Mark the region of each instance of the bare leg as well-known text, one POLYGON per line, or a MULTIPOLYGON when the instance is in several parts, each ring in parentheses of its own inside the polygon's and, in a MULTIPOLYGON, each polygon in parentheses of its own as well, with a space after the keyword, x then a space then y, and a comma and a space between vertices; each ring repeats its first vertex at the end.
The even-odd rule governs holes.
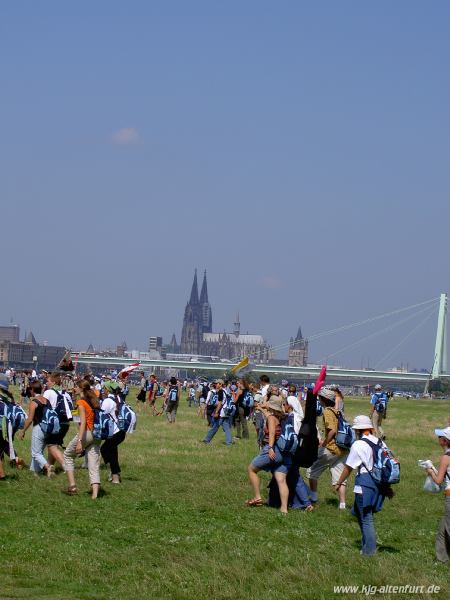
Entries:
POLYGON ((286 474, 278 472, 275 472, 275 478, 277 482, 279 490, 280 496, 281 501, 280 512, 287 514, 288 510, 288 504, 289 490, 286 481, 286 474))
POLYGON ((98 497, 98 493, 100 489, 100 484, 93 484, 91 485, 92 493, 92 499, 96 499, 98 497))
POLYGON ((261 499, 260 486, 260 479, 258 475, 258 470, 254 470, 256 469, 251 465, 249 465, 248 469, 248 473, 250 484, 252 485, 254 494, 254 499, 261 499))
POLYGON ((55 460, 59 462, 63 469, 65 468, 64 465, 64 456, 62 452, 58 446, 54 445, 48 447, 49 461, 50 465, 54 464, 55 460))
POLYGON ((345 485, 341 485, 339 489, 339 501, 341 505, 346 503, 346 487, 345 485))

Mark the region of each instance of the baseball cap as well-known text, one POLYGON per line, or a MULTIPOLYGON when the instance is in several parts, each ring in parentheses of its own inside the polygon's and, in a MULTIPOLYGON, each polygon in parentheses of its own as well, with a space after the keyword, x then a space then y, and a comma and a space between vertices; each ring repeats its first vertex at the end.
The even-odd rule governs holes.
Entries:
POLYGON ((214 382, 217 384, 219 384, 224 385, 224 380, 222 379, 218 379, 214 382))
POLYGON ((376 384, 374 388, 377 392, 378 391, 382 389, 382 386, 379 384, 376 384))
POLYGON ((450 441, 450 426, 443 429, 435 429, 435 435, 439 437, 443 437, 450 441))

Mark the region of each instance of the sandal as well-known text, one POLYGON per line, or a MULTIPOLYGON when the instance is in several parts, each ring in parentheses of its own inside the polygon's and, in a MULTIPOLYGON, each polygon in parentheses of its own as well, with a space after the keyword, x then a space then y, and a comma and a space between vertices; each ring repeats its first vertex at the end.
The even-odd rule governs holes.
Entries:
POLYGON ((315 510, 313 505, 308 505, 305 509, 304 508, 305 512, 313 512, 315 510))
POLYGON ((253 498, 254 499, 247 500, 245 503, 246 506, 250 507, 254 507, 263 506, 264 504, 264 502, 261 497, 257 499, 253 498))
POLYGON ((64 493, 71 496, 76 495, 78 492, 78 488, 75 486, 69 486, 67 489, 63 490, 63 494, 64 493))

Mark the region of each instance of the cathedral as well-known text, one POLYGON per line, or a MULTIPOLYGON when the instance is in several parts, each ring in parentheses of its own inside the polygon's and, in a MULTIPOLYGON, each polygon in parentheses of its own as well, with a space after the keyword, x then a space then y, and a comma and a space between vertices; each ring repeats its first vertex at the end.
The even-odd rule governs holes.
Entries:
POLYGON ((195 271, 190 297, 185 307, 181 339, 181 354, 188 354, 212 356, 230 360, 237 361, 245 356, 249 356, 252 361, 259 363, 269 362, 272 357, 271 348, 261 335, 241 334, 239 316, 237 315, 234 325, 233 332, 214 333, 212 329, 212 312, 208 297, 206 270, 204 273, 201 290, 199 296, 198 290, 197 271, 195 271))
POLYGON ((307 366, 308 360, 308 340, 304 338, 302 334, 301 327, 299 327, 297 334, 295 339, 291 337, 290 339, 288 361, 289 366, 300 367, 307 366))

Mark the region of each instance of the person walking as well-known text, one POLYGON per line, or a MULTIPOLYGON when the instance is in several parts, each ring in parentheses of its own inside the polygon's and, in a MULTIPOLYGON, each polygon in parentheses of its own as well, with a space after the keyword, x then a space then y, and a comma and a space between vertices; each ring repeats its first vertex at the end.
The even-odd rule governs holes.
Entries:
MULTIPOLYGON (((42 384, 38 381, 31 383, 31 389, 32 395, 29 406, 28 418, 26 419, 25 424, 19 435, 20 439, 23 440, 28 429, 32 425, 31 458, 30 470, 37 476, 42 470, 49 478, 55 475, 54 470, 54 466, 50 464, 43 454, 46 443, 46 436, 41 427, 41 424, 44 417, 44 408, 49 405, 49 401, 42 395, 42 384)), ((61 452, 59 451, 60 464, 64 467, 64 460, 61 452)))
POLYGON ((444 429, 436 429, 435 434, 443 451, 437 472, 432 468, 428 468, 427 472, 436 484, 440 486, 444 485, 445 502, 444 507, 444 514, 440 522, 436 538, 435 547, 436 559, 440 562, 448 563, 450 552, 450 425, 444 429))
POLYGON ((68 480, 68 486, 66 493, 70 495, 75 495, 78 491, 75 480, 74 472, 75 466, 74 459, 82 454, 84 450, 87 457, 92 499, 97 499, 100 488, 100 440, 95 439, 93 435, 94 419, 94 409, 100 409, 99 401, 96 395, 87 382, 85 382, 80 390, 81 396, 77 404, 80 420, 78 433, 71 441, 64 452, 65 468, 68 480))
POLYGON ((114 422, 113 436, 105 440, 101 446, 100 452, 105 464, 110 466, 110 472, 107 480, 114 484, 121 484, 121 471, 119 463, 118 451, 118 447, 125 439, 126 435, 125 431, 120 430, 118 426, 118 404, 122 402, 119 396, 121 390, 119 384, 113 381, 106 381, 104 388, 107 395, 101 403, 101 410, 111 416, 114 422))
POLYGON ((231 396, 227 394, 224 388, 224 381, 220 379, 216 381, 217 399, 217 405, 212 415, 212 424, 205 437, 202 441, 206 444, 209 444, 221 426, 225 434, 225 441, 226 445, 231 446, 233 443, 231 430, 233 417, 236 407, 231 396))
POLYGON ((392 497, 392 490, 388 487, 384 488, 382 493, 380 487, 375 482, 371 474, 374 464, 373 452, 371 444, 377 445, 379 441, 378 437, 374 435, 374 427, 370 417, 363 415, 355 417, 352 426, 358 439, 352 445, 341 474, 334 486, 335 491, 339 493, 353 469, 359 469, 356 476, 354 489, 355 499, 352 513, 357 517, 361 533, 361 555, 366 556, 373 556, 376 552, 376 535, 373 514, 381 510, 385 497, 392 497))
POLYGON ((388 400, 386 394, 382 390, 382 385, 376 384, 374 389, 374 393, 371 398, 370 403, 370 416, 373 426, 375 434, 378 438, 384 440, 385 436, 384 431, 381 425, 386 416, 387 404, 388 400))
POLYGON ((179 400, 181 396, 181 386, 175 377, 171 377, 169 384, 166 388, 164 393, 165 401, 165 410, 167 418, 168 423, 175 424, 176 416, 179 404, 179 400))
MULTIPOLYGON (((332 484, 334 486, 342 473, 347 452, 336 445, 336 437, 338 426, 338 417, 334 409, 335 403, 335 391, 324 386, 318 393, 318 399, 323 409, 323 438, 319 445, 318 458, 306 473, 309 478, 310 495, 312 502, 317 502, 318 498, 317 490, 319 476, 327 469, 331 472, 332 484)), ((339 509, 344 510, 346 506, 345 489, 346 491, 346 482, 340 486, 339 493, 339 509)))
POLYGON ((247 420, 254 403, 253 395, 250 390, 249 384, 244 378, 238 381, 236 393, 236 413, 235 417, 236 435, 236 439, 249 439, 249 433, 247 420))

